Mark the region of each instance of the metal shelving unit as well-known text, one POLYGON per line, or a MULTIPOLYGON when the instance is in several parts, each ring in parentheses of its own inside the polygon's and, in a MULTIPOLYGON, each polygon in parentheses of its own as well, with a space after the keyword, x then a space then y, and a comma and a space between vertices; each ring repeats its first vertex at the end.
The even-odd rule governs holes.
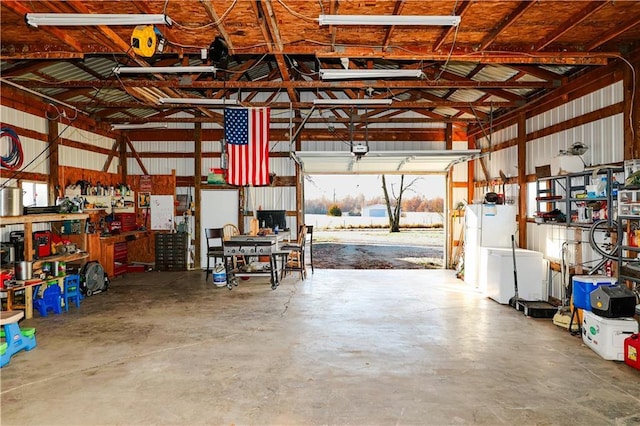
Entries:
POLYGON ((579 227, 590 227, 593 222, 593 217, 579 217, 578 203, 606 202, 606 218, 611 226, 613 222, 616 211, 614 204, 616 200, 612 190, 615 175, 623 173, 623 167, 609 167, 604 168, 557 176, 538 178, 536 182, 536 209, 538 213, 537 223, 543 223, 579 227), (594 173, 597 181, 604 177, 607 183, 605 196, 587 197, 587 187, 596 183, 593 181, 594 173), (545 220, 540 214, 549 212, 557 208, 565 217, 564 221, 545 220))

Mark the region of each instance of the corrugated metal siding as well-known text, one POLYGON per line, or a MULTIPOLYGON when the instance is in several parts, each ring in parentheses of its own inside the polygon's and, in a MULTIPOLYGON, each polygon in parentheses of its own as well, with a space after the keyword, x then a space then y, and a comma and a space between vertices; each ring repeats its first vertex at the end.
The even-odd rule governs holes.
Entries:
MULTIPOLYGON (((65 166, 87 169, 88 170, 101 171, 109 156, 102 154, 88 151, 71 147, 64 146, 60 146, 60 150, 59 161, 60 165, 65 166)), ((108 171, 111 173, 117 173, 118 158, 114 158, 111 163, 108 171)))
MULTIPOLYGON (((144 158, 142 161, 149 174, 154 175, 170 175, 174 169, 177 176, 194 176, 193 159, 191 158, 144 158)), ((137 160, 133 158, 128 158, 127 165, 129 174, 144 174, 142 170, 139 166, 137 160)))
POLYGON ((620 102, 624 100, 624 89, 623 82, 620 81, 555 108, 546 112, 527 119, 527 134, 588 113, 620 102))
MULTIPOLYGON (((562 245, 568 241, 568 248, 565 261, 571 265, 575 265, 575 258, 576 248, 582 250, 582 261, 584 266, 588 266, 596 261, 601 259, 592 249, 589 243, 587 230, 579 230, 576 236, 576 229, 562 226, 548 225, 539 225, 532 223, 527 223, 527 231, 528 249, 542 252, 545 258, 557 262, 561 262, 562 254, 562 245)), ((551 295, 554 297, 561 298, 561 278, 554 273, 552 282, 551 295)))
POLYGON ((46 135, 48 131, 47 119, 41 117, 4 106, 0 106, 0 115, 4 124, 6 124, 31 130, 42 133, 46 135))
POLYGON ((623 161, 624 132, 623 113, 613 116, 534 140, 527 143, 527 158, 531 159, 527 164, 527 174, 535 173, 535 166, 549 164, 552 158, 557 156, 561 150, 566 150, 575 142, 582 142, 590 148, 582 157, 587 165, 600 165, 623 161))
POLYGON ((107 137, 94 133, 73 127, 67 127, 64 125, 60 126, 60 136, 61 138, 84 143, 89 145, 106 149, 111 149, 115 140, 115 139, 107 137))
MULTIPOLYGON (((453 166, 452 171, 452 178, 453 182, 468 182, 468 165, 465 161, 465 163, 457 164, 453 166)), ((469 144, 465 141, 463 142, 453 142, 452 147, 453 150, 466 150, 469 144)), ((466 197, 466 189, 463 189, 463 198, 466 197)), ((454 206, 457 201, 462 201, 454 197, 454 206)))

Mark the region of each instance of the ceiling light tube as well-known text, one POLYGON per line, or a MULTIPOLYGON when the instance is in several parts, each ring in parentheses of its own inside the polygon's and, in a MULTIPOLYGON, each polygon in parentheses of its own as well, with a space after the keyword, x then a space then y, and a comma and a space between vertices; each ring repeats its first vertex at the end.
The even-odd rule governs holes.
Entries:
POLYGON ((420 78, 424 76, 424 73, 418 69, 326 69, 324 70, 320 70, 320 75, 323 80, 354 79, 365 79, 388 78, 420 78))
POLYGON ((238 105, 238 100, 234 99, 226 99, 204 98, 170 98, 165 97, 157 99, 160 104, 184 104, 207 105, 238 105))
POLYGON ((460 23, 461 17, 453 15, 435 16, 405 15, 319 15, 319 25, 379 25, 383 26, 400 25, 425 26, 456 26, 460 23))
POLYGON ((86 14, 64 13, 26 13, 25 20, 28 25, 33 27, 46 26, 91 26, 104 25, 109 26, 118 25, 129 26, 162 24, 171 25, 172 21, 167 15, 161 14, 86 14))
POLYGON ((118 74, 155 73, 201 73, 208 72, 215 73, 218 69, 214 66, 182 66, 144 67, 135 67, 117 66, 113 68, 113 74, 118 74))
POLYGON ((112 130, 123 130, 144 129, 154 129, 167 128, 168 126, 167 124, 159 123, 125 123, 123 124, 112 124, 111 127, 112 130))
POLYGON ((392 99, 387 99, 382 98, 378 99, 314 99, 313 102, 314 105, 389 105, 393 103, 392 99))

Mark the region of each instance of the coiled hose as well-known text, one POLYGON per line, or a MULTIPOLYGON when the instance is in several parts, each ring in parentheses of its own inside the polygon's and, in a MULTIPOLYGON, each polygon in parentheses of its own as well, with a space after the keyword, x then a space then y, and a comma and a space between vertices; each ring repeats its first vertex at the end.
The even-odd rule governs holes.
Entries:
POLYGON ((4 168, 11 170, 19 170, 23 163, 24 157, 22 146, 19 137, 15 131, 8 127, 0 127, 0 139, 6 137, 10 138, 6 157, 5 155, 0 156, 1 166, 4 168))

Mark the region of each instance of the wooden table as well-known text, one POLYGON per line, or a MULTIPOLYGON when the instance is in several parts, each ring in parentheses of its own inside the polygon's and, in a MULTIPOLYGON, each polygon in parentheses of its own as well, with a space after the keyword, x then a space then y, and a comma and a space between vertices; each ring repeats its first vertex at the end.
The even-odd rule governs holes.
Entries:
POLYGON ((58 286, 64 291, 64 276, 60 277, 54 277, 42 280, 43 279, 35 279, 24 281, 16 281, 17 285, 4 289, 7 293, 7 311, 20 310, 24 310, 24 316, 27 320, 33 317, 33 287, 57 281, 58 286), (25 299, 24 304, 16 303, 15 298, 15 293, 24 289, 25 294, 24 299, 25 299))

